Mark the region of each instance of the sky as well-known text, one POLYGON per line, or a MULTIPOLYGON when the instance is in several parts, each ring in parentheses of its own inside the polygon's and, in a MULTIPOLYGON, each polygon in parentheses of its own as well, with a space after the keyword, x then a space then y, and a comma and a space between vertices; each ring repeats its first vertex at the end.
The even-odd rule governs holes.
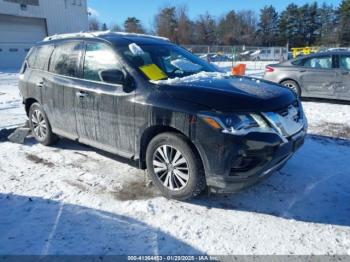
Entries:
MULTIPOLYGON (((315 1, 298 0, 228 0, 87 0, 92 13, 103 23, 109 25, 117 23, 117 24, 122 25, 127 17, 134 16, 141 20, 144 27, 148 29, 152 28, 155 15, 161 7, 172 5, 186 5, 188 8, 189 14, 192 19, 197 17, 201 14, 208 12, 216 17, 219 17, 230 10, 244 10, 248 9, 256 11, 258 13, 260 9, 266 5, 272 5, 279 11, 284 9, 288 4, 293 3, 300 5, 313 2, 315 1)), ((317 1, 320 5, 324 2, 338 6, 341 0, 326 0, 322 1, 317 1)))

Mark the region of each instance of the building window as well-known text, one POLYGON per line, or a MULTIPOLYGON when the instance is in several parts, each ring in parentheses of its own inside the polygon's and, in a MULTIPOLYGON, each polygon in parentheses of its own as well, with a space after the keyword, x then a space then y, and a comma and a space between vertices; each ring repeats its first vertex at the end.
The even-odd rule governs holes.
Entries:
POLYGON ((2 49, 0 47, 0 52, 2 52, 2 49))
POLYGON ((25 4, 21 4, 20 7, 22 11, 26 11, 27 9, 27 5, 25 4))
POLYGON ((6 2, 16 3, 22 5, 22 4, 24 5, 28 5, 39 6, 39 0, 3 0, 6 2))
POLYGON ((24 51, 28 53, 30 50, 31 49, 28 48, 24 49, 24 51))
POLYGON ((12 52, 18 52, 18 49, 16 48, 10 48, 9 51, 12 52))

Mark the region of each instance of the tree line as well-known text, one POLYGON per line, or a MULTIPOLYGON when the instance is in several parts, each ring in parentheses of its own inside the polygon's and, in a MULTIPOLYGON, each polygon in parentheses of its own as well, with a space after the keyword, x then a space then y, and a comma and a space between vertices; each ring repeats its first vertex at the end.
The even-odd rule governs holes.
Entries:
POLYGON ((135 17, 128 17, 122 26, 115 24, 108 27, 105 23, 100 23, 97 18, 90 18, 90 30, 107 30, 154 34, 168 38, 172 41, 184 45, 237 45, 260 46, 284 46, 288 44, 291 47, 314 46, 314 45, 329 46, 350 46, 350 0, 342 0, 339 6, 334 6, 330 4, 324 3, 320 5, 316 2, 306 4, 299 6, 293 3, 289 4, 285 9, 279 12, 271 5, 266 6, 260 10, 258 14, 251 10, 236 11, 232 10, 217 18, 213 16, 208 12, 199 16, 194 20, 189 17, 187 6, 169 6, 159 9, 158 13, 155 15, 153 28, 148 30, 143 26, 141 21, 135 17))

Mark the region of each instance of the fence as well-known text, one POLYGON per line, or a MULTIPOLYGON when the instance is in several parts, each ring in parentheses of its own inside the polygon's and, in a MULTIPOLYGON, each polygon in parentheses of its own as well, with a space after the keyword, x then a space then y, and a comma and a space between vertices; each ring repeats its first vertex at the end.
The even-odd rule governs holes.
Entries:
POLYGON ((220 67, 228 70, 238 63, 245 63, 250 70, 263 70, 267 64, 280 62, 289 59, 290 55, 286 47, 270 47, 238 46, 218 46, 196 45, 185 45, 184 47, 201 58, 215 64, 220 67))
POLYGON ((288 52, 286 47, 270 47, 238 46, 217 46, 195 45, 187 45, 183 46, 193 53, 203 57, 207 57, 215 62, 220 61, 227 60, 235 62, 236 61, 279 61, 288 59, 288 52))

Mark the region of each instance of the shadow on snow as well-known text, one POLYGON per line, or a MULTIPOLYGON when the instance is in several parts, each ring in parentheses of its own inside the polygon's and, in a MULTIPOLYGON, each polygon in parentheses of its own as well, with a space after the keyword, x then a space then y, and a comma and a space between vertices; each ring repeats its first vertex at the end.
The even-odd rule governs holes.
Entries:
POLYGON ((87 255, 122 255, 193 254, 201 254, 198 250, 158 229, 129 217, 123 216, 75 205, 32 197, 0 194, 0 240, 0 254, 5 255, 68 255, 72 254, 87 255))

